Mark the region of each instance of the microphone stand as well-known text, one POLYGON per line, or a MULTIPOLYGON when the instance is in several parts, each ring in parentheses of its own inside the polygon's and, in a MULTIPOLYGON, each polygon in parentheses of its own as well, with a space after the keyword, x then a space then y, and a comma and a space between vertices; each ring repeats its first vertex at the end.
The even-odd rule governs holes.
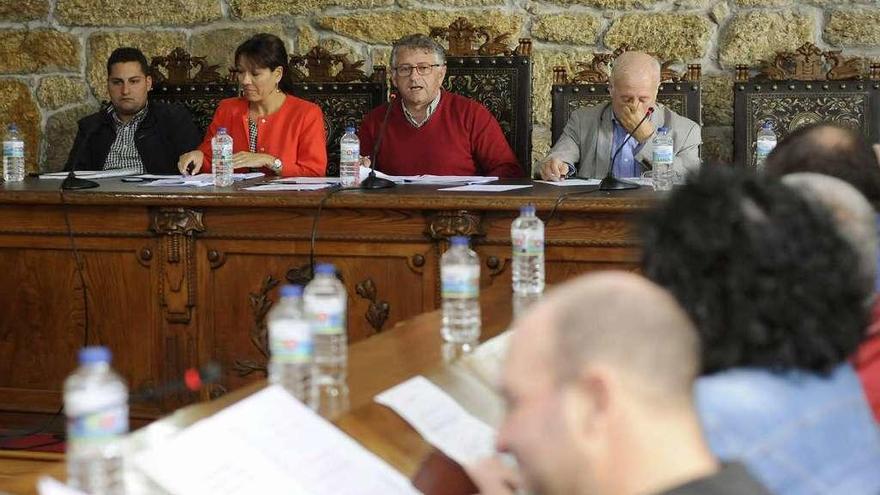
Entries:
MULTIPOLYGON (((99 183, 91 180, 76 177, 75 172, 76 166, 79 159, 79 154, 90 140, 97 128, 92 128, 82 139, 76 149, 76 153, 72 154, 72 161, 68 175, 61 183, 61 190, 79 190, 99 187, 99 183)), ((106 107, 102 104, 101 111, 105 111, 106 107)))
POLYGON ((392 107, 396 97, 395 93, 391 93, 379 132, 371 154, 370 174, 360 183, 360 188, 369 190, 389 188, 396 186, 393 181, 383 178, 377 177, 375 173, 376 161, 377 154, 384 136, 392 107))
POLYGON ((650 106, 645 115, 633 130, 627 133, 624 139, 615 152, 612 157, 606 177, 602 179, 599 186, 599 190, 604 191, 637 189, 641 186, 637 184, 616 178, 613 174, 613 169, 615 161, 622 149, 627 143, 632 136, 647 119, 652 115, 654 108, 650 106))

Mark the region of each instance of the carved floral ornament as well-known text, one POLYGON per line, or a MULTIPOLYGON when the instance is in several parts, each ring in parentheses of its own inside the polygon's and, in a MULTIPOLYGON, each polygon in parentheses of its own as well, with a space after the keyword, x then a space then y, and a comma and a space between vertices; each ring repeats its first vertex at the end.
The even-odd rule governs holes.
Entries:
MULTIPOLYGON (((625 44, 610 53, 595 53, 591 62, 575 62, 576 72, 569 78, 565 67, 556 65, 553 69, 554 77, 554 84, 605 84, 609 82, 611 70, 614 60, 623 53, 632 49, 625 44)), ((688 64, 685 72, 678 72, 673 67, 677 61, 666 61, 661 64, 661 82, 678 82, 682 81, 695 82, 701 80, 701 64, 688 64)))
POLYGON ((154 84, 220 83, 224 82, 218 71, 219 65, 209 65, 204 57, 194 57, 181 47, 176 47, 168 55, 153 57, 151 61, 149 72, 154 84), (193 74, 193 69, 199 69, 193 74))
POLYGON ((429 32, 429 36, 446 42, 448 46, 447 51, 447 56, 507 56, 518 55, 529 56, 531 52, 531 39, 520 39, 518 45, 514 48, 510 48, 512 33, 497 33, 489 26, 475 26, 467 18, 459 17, 447 27, 432 27, 429 32))
MULTIPOLYGON (((824 51, 812 43, 807 42, 793 52, 785 51, 777 52, 772 59, 763 61, 758 78, 773 81, 825 81, 860 80, 865 76, 865 61, 857 57, 844 57, 839 50, 829 51, 824 51)), ((749 80, 749 67, 745 65, 736 65, 736 80, 741 82, 749 80)), ((871 64, 868 75, 871 80, 880 78, 880 64, 871 64)))

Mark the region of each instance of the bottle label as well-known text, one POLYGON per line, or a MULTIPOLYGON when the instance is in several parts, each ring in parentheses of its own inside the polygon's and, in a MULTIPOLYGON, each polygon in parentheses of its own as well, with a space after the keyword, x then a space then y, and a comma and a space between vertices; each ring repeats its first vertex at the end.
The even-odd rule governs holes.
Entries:
POLYGON ((760 157, 765 158, 772 152, 776 145, 776 141, 765 140, 767 141, 761 140, 763 141, 758 141, 756 146, 757 150, 757 155, 760 157))
POLYGON ((3 157, 20 158, 24 157, 24 141, 3 141, 3 157))
POLYGON ((447 299, 463 299, 478 297, 479 281, 479 266, 470 265, 464 266, 460 265, 458 266, 447 266, 441 268, 442 288, 442 298, 447 299))
POLYGON ((513 250, 513 254, 518 255, 533 256, 543 254, 544 250, 544 232, 532 232, 520 231, 512 238, 513 250))
POLYGON ((358 143, 342 143, 340 147, 340 162, 358 162, 360 155, 360 147, 358 143))
POLYGON ((305 363, 310 361, 313 354, 313 344, 311 334, 311 329, 307 321, 278 321, 269 324, 270 348, 272 359, 289 363, 305 363))
POLYGON ((82 414, 77 416, 67 418, 68 439, 72 442, 95 443, 101 443, 113 440, 128 432, 128 408, 126 404, 120 404, 103 408, 101 410, 82 414))
POLYGON ((674 159, 674 155, 673 146, 669 145, 660 145, 653 148, 652 156, 652 160, 654 164, 661 163, 672 163, 674 159))
POLYGON ((314 334, 332 335, 345 333, 345 307, 344 303, 337 301, 332 301, 321 300, 315 304, 315 302, 308 304, 311 322, 311 327, 314 334))

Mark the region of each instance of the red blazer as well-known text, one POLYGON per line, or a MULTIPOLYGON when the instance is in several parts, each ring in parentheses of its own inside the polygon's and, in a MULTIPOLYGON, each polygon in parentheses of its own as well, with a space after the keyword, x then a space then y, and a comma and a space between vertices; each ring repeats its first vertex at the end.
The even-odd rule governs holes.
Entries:
MULTIPOLYGON (((326 142, 322 111, 316 104, 288 95, 280 109, 274 113, 260 118, 257 122, 258 127, 256 152, 269 154, 282 160, 282 176, 326 176, 327 161, 326 142)), ((226 127, 228 133, 233 139, 233 152, 249 151, 248 101, 243 98, 229 98, 221 101, 214 114, 213 119, 199 148, 206 155, 202 171, 210 172, 212 155, 211 140, 220 127, 226 127)))

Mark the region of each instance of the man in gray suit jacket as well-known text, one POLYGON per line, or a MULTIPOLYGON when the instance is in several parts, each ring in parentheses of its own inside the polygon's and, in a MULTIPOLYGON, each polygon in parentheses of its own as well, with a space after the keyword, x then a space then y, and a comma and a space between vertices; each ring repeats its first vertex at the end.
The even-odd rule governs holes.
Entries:
POLYGON ((603 178, 608 172, 613 153, 623 144, 614 164, 614 177, 637 177, 645 170, 651 169, 652 143, 656 130, 662 127, 667 128, 674 141, 674 171, 683 174, 700 166, 699 149, 701 142, 700 125, 655 102, 660 82, 660 64, 651 56, 642 52, 625 52, 615 59, 609 85, 611 102, 577 110, 572 113, 563 132, 540 167, 540 175, 545 180, 561 180, 568 177, 603 178), (656 111, 637 129, 637 125, 652 106, 656 111))

